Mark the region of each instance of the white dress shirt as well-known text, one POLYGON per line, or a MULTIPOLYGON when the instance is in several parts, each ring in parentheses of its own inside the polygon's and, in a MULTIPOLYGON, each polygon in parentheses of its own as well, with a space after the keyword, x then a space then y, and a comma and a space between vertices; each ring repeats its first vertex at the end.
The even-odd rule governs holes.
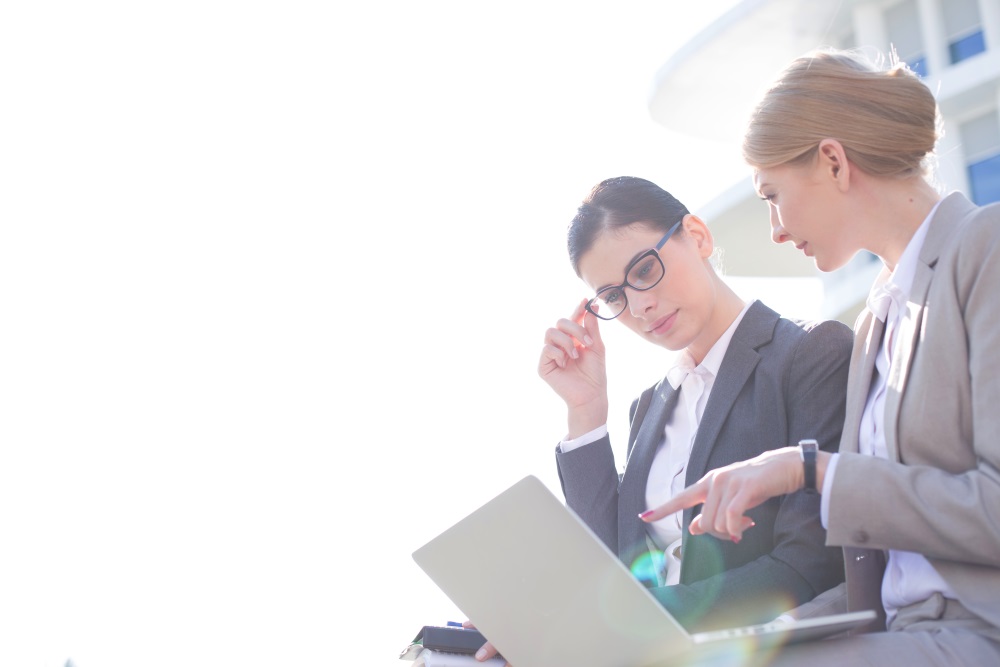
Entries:
MULTIPOLYGON (((885 323, 884 335, 876 357, 872 383, 861 422, 859 436, 859 453, 889 459, 885 436, 885 402, 888 376, 896 339, 895 335, 908 313, 906 306, 916 271, 918 259, 927 231, 930 219, 936 210, 936 205, 909 242, 893 272, 886 279, 875 282, 868 298, 867 306, 877 318, 885 323)), ((887 622, 891 622, 901 607, 927 599, 935 592, 954 599, 954 593, 925 557, 913 552, 889 550, 886 570, 882 584, 882 597, 887 616, 887 622)), ((824 481, 821 509, 822 524, 827 527, 829 511, 829 493, 836 470, 837 454, 831 458, 824 481)))

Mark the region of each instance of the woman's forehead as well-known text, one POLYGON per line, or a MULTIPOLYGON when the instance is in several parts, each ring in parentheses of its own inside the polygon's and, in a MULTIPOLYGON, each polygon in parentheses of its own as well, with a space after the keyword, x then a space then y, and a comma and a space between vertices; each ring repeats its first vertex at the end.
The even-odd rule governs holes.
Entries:
POLYGON ((615 228, 606 228, 597 236, 591 250, 596 254, 615 255, 637 246, 645 246, 640 249, 647 249, 657 242, 663 234, 662 231, 648 223, 638 222, 629 225, 615 228))
POLYGON ((663 232, 644 223, 634 223, 625 227, 603 230, 595 239, 594 243, 588 251, 582 255, 580 261, 581 277, 593 288, 622 281, 626 266, 641 253, 653 247, 662 238, 663 232))
POLYGON ((611 228, 606 228, 598 235, 598 239, 603 237, 613 242, 627 243, 632 240, 653 237, 659 238, 663 233, 655 223, 639 221, 627 225, 611 228))

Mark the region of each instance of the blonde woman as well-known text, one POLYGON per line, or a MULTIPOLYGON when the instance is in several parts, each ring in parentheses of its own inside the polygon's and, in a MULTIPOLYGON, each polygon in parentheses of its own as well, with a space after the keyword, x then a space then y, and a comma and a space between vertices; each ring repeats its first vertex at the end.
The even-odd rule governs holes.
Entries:
POLYGON ((791 243, 825 271, 836 270, 862 249, 876 254, 885 265, 857 322, 848 386, 846 419, 838 455, 820 451, 810 465, 795 448, 774 449, 748 461, 713 470, 681 494, 642 516, 648 521, 704 502, 690 532, 731 540, 753 532, 746 512, 762 501, 813 485, 821 494, 821 514, 829 544, 845 548, 846 586, 822 596, 852 609, 873 608, 886 613, 876 632, 786 648, 771 664, 845 665, 1000 665, 1000 205, 976 206, 958 192, 942 197, 925 176, 937 137, 938 115, 933 93, 902 64, 882 69, 849 52, 822 51, 793 61, 755 109, 745 136, 744 151, 759 196, 768 203, 773 241, 791 243))

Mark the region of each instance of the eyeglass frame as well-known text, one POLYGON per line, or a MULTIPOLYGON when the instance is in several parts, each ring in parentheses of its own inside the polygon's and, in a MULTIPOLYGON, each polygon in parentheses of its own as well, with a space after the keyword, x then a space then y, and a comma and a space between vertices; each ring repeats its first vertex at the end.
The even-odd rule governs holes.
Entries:
POLYGON ((628 307, 628 298, 624 287, 628 287, 636 291, 648 291, 660 283, 665 275, 665 266, 659 252, 683 221, 683 217, 673 225, 654 247, 644 252, 628 264, 624 272, 626 281, 618 285, 607 286, 598 291, 596 295, 588 301, 585 307, 586 311, 605 321, 612 321, 621 315, 628 307), (655 256, 661 267, 662 271, 660 277, 652 284, 645 288, 636 287, 628 282, 628 276, 632 269, 648 256, 655 256), (600 294, 615 289, 620 290, 625 302, 620 311, 612 317, 605 317, 599 314, 593 307, 594 303, 600 299, 600 294))

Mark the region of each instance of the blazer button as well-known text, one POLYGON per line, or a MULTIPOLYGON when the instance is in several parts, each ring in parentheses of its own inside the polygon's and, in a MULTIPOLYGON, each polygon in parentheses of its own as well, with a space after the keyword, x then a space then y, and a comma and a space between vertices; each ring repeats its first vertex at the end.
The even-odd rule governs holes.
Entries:
POLYGON ((853 535, 853 540, 854 542, 863 544, 868 542, 869 536, 867 532, 862 530, 857 530, 853 535))

